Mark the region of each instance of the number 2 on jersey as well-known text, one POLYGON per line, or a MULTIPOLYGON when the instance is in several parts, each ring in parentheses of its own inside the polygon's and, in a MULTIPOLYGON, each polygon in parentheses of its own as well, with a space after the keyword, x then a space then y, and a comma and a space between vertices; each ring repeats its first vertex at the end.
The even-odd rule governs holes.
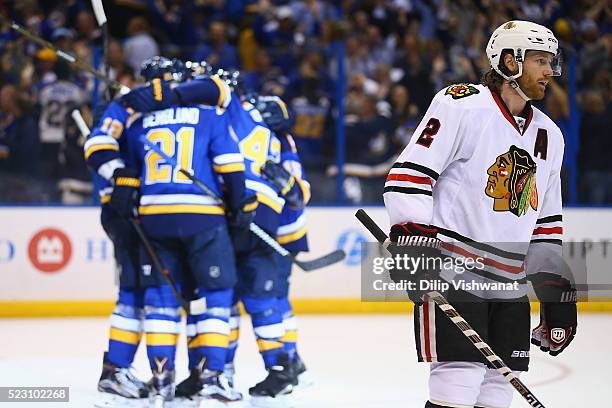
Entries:
POLYGON ((193 172, 192 165, 194 138, 194 127, 182 127, 175 133, 167 128, 161 128, 152 130, 147 133, 146 138, 153 143, 158 144, 163 152, 171 157, 175 156, 175 147, 177 144, 177 163, 179 167, 173 169, 171 164, 167 163, 157 154, 150 149, 145 155, 146 173, 145 184, 149 185, 159 183, 193 183, 185 175, 179 172, 179 168, 183 169, 189 172, 193 172))
POLYGON ((416 142, 418 144, 429 148, 434 139, 434 135, 435 136, 439 130, 440 126, 440 121, 436 118, 432 117, 427 123, 421 134, 416 142))

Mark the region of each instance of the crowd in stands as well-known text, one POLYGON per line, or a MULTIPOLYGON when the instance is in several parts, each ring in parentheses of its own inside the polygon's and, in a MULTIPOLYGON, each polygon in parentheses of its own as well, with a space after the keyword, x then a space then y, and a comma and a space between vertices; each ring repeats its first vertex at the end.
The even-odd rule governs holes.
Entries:
MULTIPOLYGON (((434 94, 448 84, 463 82, 477 83, 489 66, 484 50, 491 31, 509 19, 525 19, 551 27, 559 40, 565 56, 564 75, 550 84, 545 101, 537 104, 560 126, 566 139, 564 175, 566 192, 576 185, 579 203, 612 204, 612 174, 611 99, 612 8, 608 0, 303 0, 104 0, 111 38, 108 50, 109 76, 131 87, 138 83, 140 63, 154 54, 206 62, 216 68, 241 69, 243 91, 279 95, 287 101, 295 118, 293 133, 313 187, 313 202, 326 203, 336 200, 336 136, 341 119, 346 139, 343 193, 349 203, 381 202, 384 179, 390 164, 412 135, 434 94), (344 117, 337 117, 338 85, 344 83, 344 117), (568 61, 575 60, 576 93, 570 92, 568 61), (579 120, 578 132, 571 132, 574 121, 579 120), (578 171, 570 178, 572 165, 578 171)), ((91 176, 82 161, 82 140, 68 113, 76 106, 89 121, 92 107, 99 99, 104 87, 93 76, 58 59, 53 51, 39 47, 4 24, 0 24, 0 202, 92 202, 91 176)), ((89 0, 5 0, 0 2, 0 16, 16 21, 60 48, 98 66, 102 40, 89 0)))

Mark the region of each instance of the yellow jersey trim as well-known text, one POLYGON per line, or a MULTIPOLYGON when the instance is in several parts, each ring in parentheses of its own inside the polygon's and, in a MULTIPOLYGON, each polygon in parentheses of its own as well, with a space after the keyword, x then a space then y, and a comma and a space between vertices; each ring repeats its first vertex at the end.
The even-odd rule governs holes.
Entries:
POLYGON ((119 151, 119 149, 118 145, 112 144, 97 144, 99 145, 94 145, 89 148, 85 153, 85 158, 86 160, 94 153, 101 150, 106 150, 119 151))
POLYGON ((139 207, 139 215, 144 215, 176 214, 180 213, 201 214, 224 215, 225 213, 224 209, 220 206, 200 205, 180 204, 175 205, 164 205, 142 206, 139 207))
POLYGON ((229 163, 231 164, 218 165, 214 165, 213 163, 213 170, 218 173, 229 173, 234 172, 245 171, 245 167, 244 163, 229 163))

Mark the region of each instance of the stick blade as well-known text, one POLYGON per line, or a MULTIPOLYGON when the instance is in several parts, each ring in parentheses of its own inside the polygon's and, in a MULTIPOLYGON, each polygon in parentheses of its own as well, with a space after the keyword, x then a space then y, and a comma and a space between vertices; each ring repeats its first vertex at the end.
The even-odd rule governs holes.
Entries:
POLYGON ((303 270, 307 272, 325 267, 333 264, 343 260, 346 256, 346 254, 343 250, 339 249, 319 258, 308 261, 299 261, 294 258, 294 262, 303 270))

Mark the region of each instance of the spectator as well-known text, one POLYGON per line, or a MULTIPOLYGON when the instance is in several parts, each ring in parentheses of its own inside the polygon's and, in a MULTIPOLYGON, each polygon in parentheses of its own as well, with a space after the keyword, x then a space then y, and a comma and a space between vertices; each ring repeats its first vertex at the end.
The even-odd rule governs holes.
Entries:
POLYGON ((597 205, 612 204, 612 160, 612 141, 608 133, 612 127, 612 114, 609 100, 605 101, 600 90, 591 90, 585 95, 584 108, 581 120, 579 158, 578 162, 583 174, 583 183, 586 188, 585 195, 586 202, 597 205))
POLYGON ((289 84, 283 98, 289 105, 295 115, 295 124, 292 132, 302 161, 305 168, 318 168, 323 160, 322 153, 323 142, 328 125, 331 108, 331 100, 326 91, 318 69, 305 61, 300 66, 298 73, 289 84))
POLYGON ((4 115, 2 122, 2 133, 0 137, 0 168, 13 174, 34 176, 38 175, 39 151, 39 136, 37 124, 31 112, 30 105, 14 84, 6 84, 0 90, 0 110, 4 115))
POLYGON ((300 45, 304 38, 296 35, 296 24, 294 19, 293 12, 290 7, 286 6, 279 7, 275 9, 262 0, 253 24, 254 34, 258 44, 270 50, 274 67, 279 66, 285 76, 295 73, 298 64, 295 52, 296 47, 300 45))
POLYGON ((90 43, 97 41, 101 35, 100 29, 98 27, 93 15, 89 12, 85 11, 81 11, 77 14, 76 21, 76 26, 79 39, 85 40, 90 43))
POLYGON ((287 78, 283 76, 279 68, 271 65, 271 57, 269 51, 263 48, 259 48, 255 53, 254 58, 254 69, 244 74, 244 88, 247 93, 252 92, 266 94, 272 94, 279 95, 283 94, 287 83, 287 78))
POLYGON ((109 75, 110 79, 116 79, 125 71, 133 72, 132 68, 125 62, 123 50, 120 42, 114 39, 109 41, 108 50, 107 62, 110 68, 109 75))
POLYGON ((239 60, 237 51, 235 47, 227 42, 226 33, 226 26, 224 22, 220 21, 214 21, 210 23, 208 34, 208 39, 207 43, 196 51, 193 56, 194 61, 201 61, 205 60, 216 69, 239 69, 239 60))
POLYGON ((416 105, 410 101, 410 95, 406 87, 400 84, 396 84, 391 89, 389 97, 389 102, 391 106, 391 120, 394 131, 394 135, 393 139, 399 148, 407 145, 410 140, 415 129, 418 125, 418 109, 416 105))
POLYGON ((40 92, 38 101, 41 111, 39 122, 41 149, 41 162, 45 176, 55 179, 60 177, 59 156, 60 148, 65 142, 65 131, 67 114, 85 102, 86 98, 82 89, 72 81, 70 65, 63 60, 56 60, 55 67, 56 81, 44 86, 40 92))
POLYGON ((148 21, 143 17, 139 16, 131 19, 128 24, 127 31, 128 36, 124 43, 123 48, 126 62, 131 67, 134 72, 140 72, 141 64, 146 60, 154 56, 159 55, 159 48, 155 40, 150 33, 150 27, 148 21))

